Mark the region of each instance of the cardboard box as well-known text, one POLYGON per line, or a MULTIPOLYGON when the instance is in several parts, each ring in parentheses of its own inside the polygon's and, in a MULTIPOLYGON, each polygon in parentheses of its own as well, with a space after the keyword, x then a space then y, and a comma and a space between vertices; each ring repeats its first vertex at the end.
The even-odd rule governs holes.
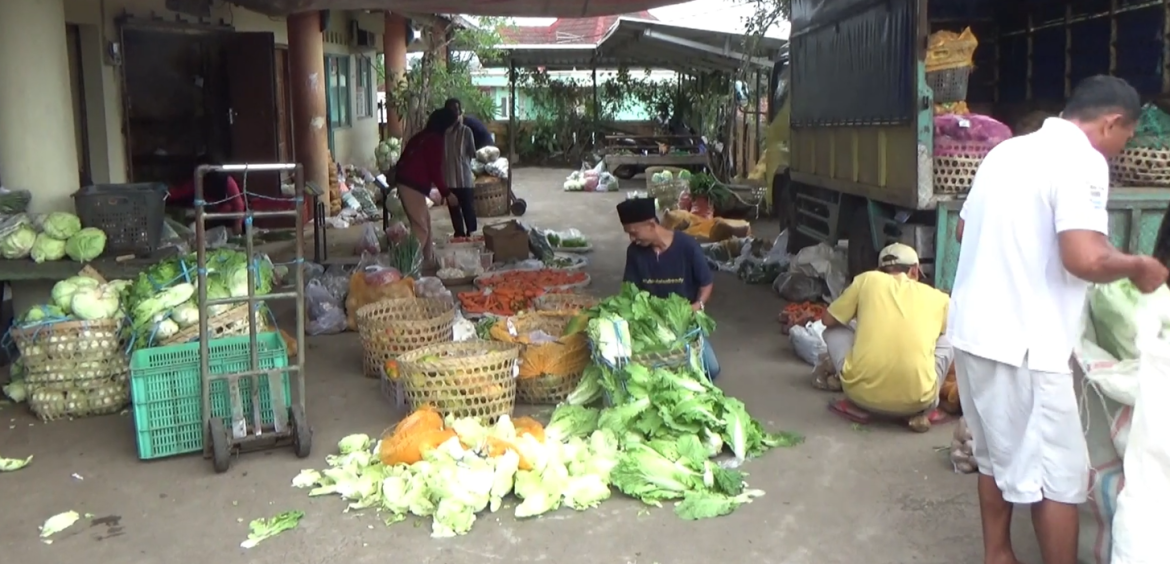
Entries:
POLYGON ((527 231, 514 220, 509 222, 484 227, 483 232, 487 251, 494 252, 494 262, 505 262, 525 260, 529 257, 529 240, 527 231))

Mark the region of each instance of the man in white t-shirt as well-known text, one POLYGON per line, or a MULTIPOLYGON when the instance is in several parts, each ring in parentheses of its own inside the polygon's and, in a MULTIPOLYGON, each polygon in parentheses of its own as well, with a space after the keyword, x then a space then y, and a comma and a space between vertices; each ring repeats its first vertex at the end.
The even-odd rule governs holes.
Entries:
POLYGON ((1087 498, 1089 464, 1072 383, 1070 357, 1081 330, 1088 285, 1129 278, 1142 292, 1150 292, 1166 282, 1167 268, 1151 257, 1126 255, 1109 242, 1107 211, 1109 172, 1106 159, 1119 153, 1133 134, 1141 109, 1138 93, 1122 79, 1098 75, 1084 80, 1073 92, 1060 118, 1049 118, 1038 132, 1003 141, 983 160, 961 212, 956 236, 963 243, 951 300, 948 333, 956 351, 956 369, 962 407, 974 440, 986 564, 1018 564, 1010 541, 1011 504, 1031 504, 1033 521, 1045 564, 1076 564, 1079 505, 1087 498))

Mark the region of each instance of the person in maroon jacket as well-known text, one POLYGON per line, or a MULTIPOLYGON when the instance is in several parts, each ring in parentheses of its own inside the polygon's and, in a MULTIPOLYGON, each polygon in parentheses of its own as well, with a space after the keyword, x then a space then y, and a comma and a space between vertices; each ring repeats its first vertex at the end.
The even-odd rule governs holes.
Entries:
POLYGON ((426 201, 434 186, 441 196, 434 204, 456 205, 457 201, 444 181, 444 154, 445 132, 458 119, 454 112, 441 108, 431 114, 424 130, 411 137, 404 147, 395 171, 395 181, 398 188, 398 194, 414 234, 422 246, 425 260, 430 263, 433 259, 433 252, 430 214, 426 201))
MULTIPOLYGON (((245 211, 246 207, 245 197, 233 177, 223 172, 210 172, 204 176, 203 185, 204 189, 203 198, 207 205, 206 211, 220 213, 240 213, 245 211)), ((167 205, 174 207, 194 207, 194 177, 177 186, 173 186, 168 190, 167 205)), ((239 219, 207 221, 207 227, 225 226, 236 235, 243 232, 243 217, 239 219)), ((212 165, 219 164, 210 155, 204 154, 197 158, 196 165, 212 165)))

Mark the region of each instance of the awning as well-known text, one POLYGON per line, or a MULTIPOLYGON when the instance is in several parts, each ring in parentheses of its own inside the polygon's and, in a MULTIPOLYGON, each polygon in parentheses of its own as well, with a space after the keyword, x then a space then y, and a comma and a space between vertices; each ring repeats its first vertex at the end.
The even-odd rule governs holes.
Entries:
POLYGON ((275 16, 315 10, 384 10, 407 13, 454 13, 481 16, 546 17, 583 18, 636 12, 681 3, 681 0, 230 0, 231 2, 253 11, 275 16))
MULTIPOLYGON (((499 47, 518 68, 543 67, 550 70, 585 69, 594 66, 605 69, 623 66, 634 68, 663 68, 681 72, 696 71, 730 71, 740 68, 745 61, 743 35, 668 24, 654 21, 623 17, 619 18, 597 45, 568 44, 564 45, 503 45, 499 47)), ((767 69, 787 50, 787 42, 783 39, 764 37, 757 43, 754 55, 746 60, 755 67, 767 69)))

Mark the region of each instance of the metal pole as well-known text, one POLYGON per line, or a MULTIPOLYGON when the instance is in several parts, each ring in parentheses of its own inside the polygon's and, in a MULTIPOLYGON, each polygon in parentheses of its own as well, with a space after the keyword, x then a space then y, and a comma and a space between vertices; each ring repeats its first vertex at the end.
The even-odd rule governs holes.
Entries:
MULTIPOLYGON (((304 218, 299 209, 305 198, 304 166, 297 163, 294 175, 294 188, 297 200, 296 241, 296 262, 295 266, 296 292, 296 316, 297 368, 298 376, 295 402, 303 408, 305 403, 304 384, 305 350, 305 317, 306 319, 304 292, 304 218)), ((298 430, 293 428, 294 434, 298 430)))
MULTIPOLYGON (((195 234, 197 265, 197 287, 199 304, 207 304, 206 240, 203 180, 206 174, 214 170, 212 166, 202 165, 195 169, 194 187, 195 219, 195 234)), ((209 315, 205 308, 199 312, 199 341, 200 375, 202 390, 201 396, 202 407, 201 411, 203 442, 203 448, 205 456, 210 453, 211 441, 209 426, 211 416, 210 393, 209 338, 209 315)))

